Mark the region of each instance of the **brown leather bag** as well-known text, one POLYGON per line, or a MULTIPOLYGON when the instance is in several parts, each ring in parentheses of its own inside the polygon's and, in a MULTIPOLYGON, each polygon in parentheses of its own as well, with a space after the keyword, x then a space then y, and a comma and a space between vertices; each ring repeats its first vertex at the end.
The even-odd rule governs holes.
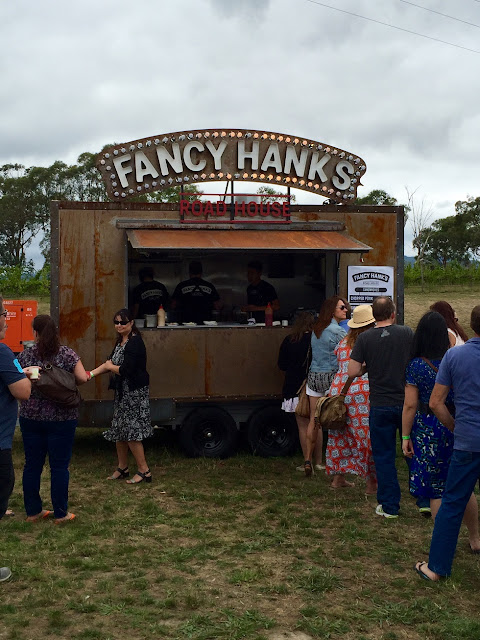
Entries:
POLYGON ((341 431, 345 429, 347 424, 347 408, 344 402, 349 388, 355 378, 348 378, 340 394, 335 396, 328 396, 320 397, 317 402, 315 414, 315 422, 324 430, 332 430, 341 431))
POLYGON ((75 379, 74 374, 54 365, 55 364, 47 363, 42 366, 39 379, 34 382, 35 388, 42 396, 63 408, 74 408, 79 406, 81 398, 75 379))
POLYGON ((310 417, 310 404, 309 397, 306 393, 306 380, 304 380, 300 388, 297 392, 297 396, 299 397, 299 401, 295 410, 295 414, 301 417, 308 418, 310 417))

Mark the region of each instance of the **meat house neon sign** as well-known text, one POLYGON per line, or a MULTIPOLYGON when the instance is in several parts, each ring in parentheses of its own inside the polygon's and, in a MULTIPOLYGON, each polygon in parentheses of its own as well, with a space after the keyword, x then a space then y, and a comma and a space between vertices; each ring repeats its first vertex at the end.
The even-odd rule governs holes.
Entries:
POLYGON ((256 182, 290 187, 316 193, 339 203, 352 203, 355 199, 360 181, 366 170, 365 162, 358 156, 348 151, 309 139, 271 132, 239 129, 209 129, 170 133, 107 147, 97 156, 97 166, 103 177, 109 196, 116 201, 185 184, 218 181, 233 181, 256 182))

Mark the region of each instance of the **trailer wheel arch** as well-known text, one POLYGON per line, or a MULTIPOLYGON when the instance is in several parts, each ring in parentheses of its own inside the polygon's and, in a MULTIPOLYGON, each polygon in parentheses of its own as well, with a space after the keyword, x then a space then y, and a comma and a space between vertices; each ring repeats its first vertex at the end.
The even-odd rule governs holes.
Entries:
POLYGON ((186 454, 191 457, 225 458, 233 454, 237 450, 238 436, 238 428, 232 416, 220 406, 211 406, 205 407, 198 407, 192 410, 185 418, 179 430, 178 436, 180 445, 186 454))
POLYGON ((247 439, 253 454, 265 457, 276 457, 292 455, 297 450, 299 445, 297 425, 293 415, 284 412, 279 406, 268 405, 256 410, 249 418, 247 429, 247 439))

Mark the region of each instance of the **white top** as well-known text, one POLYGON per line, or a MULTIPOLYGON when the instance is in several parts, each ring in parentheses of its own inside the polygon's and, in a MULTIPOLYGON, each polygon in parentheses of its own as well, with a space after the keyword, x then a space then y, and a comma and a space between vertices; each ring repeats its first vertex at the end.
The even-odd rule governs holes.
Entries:
POLYGON ((447 327, 447 331, 455 338, 455 345, 452 346, 459 346, 465 344, 465 341, 457 334, 451 329, 447 327))

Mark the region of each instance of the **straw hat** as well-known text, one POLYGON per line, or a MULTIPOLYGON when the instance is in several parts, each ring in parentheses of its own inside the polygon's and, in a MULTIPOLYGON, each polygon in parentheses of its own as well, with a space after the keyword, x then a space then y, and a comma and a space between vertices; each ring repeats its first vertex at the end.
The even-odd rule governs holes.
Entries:
POLYGON ((374 318, 371 305, 363 304, 365 305, 360 305, 354 308, 353 312, 352 317, 347 323, 350 328, 359 328, 371 324, 375 322, 375 318, 374 318))

